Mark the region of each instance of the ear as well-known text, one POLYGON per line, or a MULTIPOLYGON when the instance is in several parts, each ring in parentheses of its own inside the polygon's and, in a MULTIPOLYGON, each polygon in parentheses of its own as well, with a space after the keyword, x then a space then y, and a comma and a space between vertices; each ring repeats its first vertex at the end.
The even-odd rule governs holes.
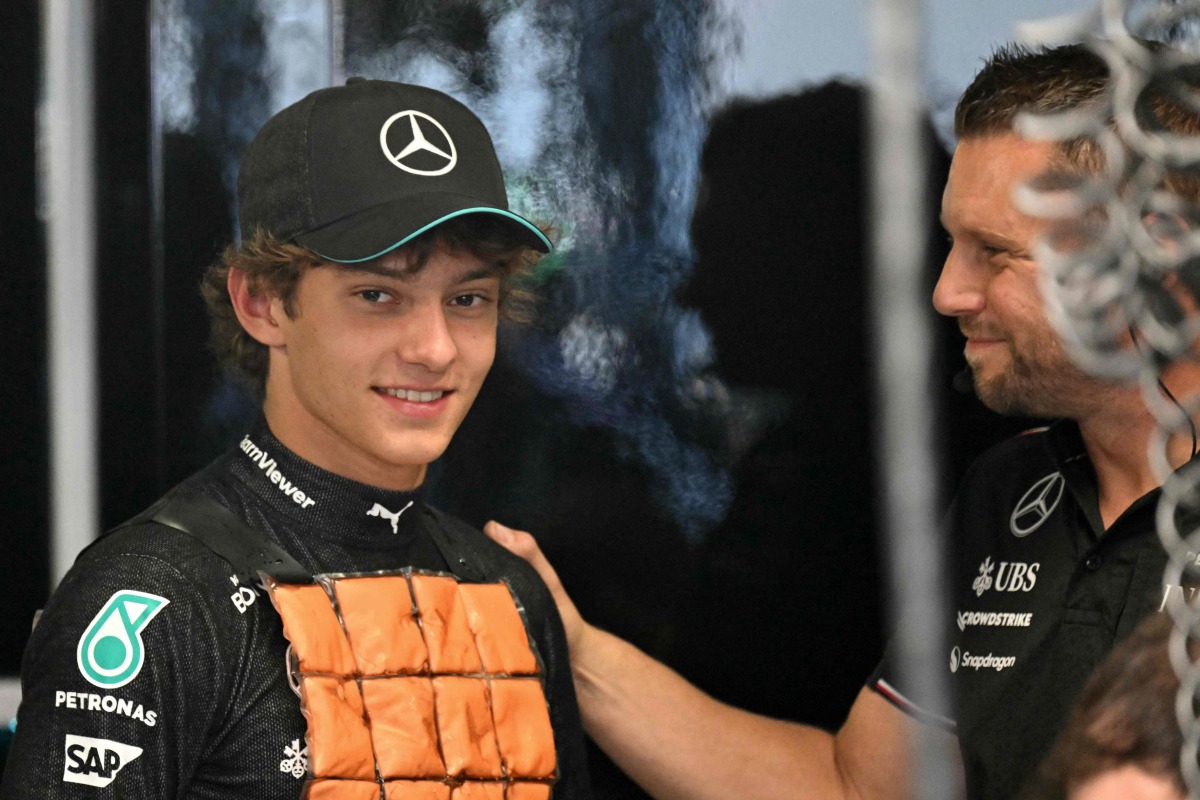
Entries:
POLYGON ((241 269, 231 268, 228 273, 227 286, 233 308, 240 323, 247 333, 257 341, 266 346, 279 346, 285 344, 285 338, 277 321, 278 315, 282 314, 282 304, 276 297, 265 292, 253 295, 246 274, 241 269))

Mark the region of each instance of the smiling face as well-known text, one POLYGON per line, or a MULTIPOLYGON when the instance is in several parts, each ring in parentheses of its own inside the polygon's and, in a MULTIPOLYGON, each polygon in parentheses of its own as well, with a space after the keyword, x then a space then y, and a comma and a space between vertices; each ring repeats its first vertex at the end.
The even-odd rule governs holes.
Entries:
POLYGON ((1084 374, 1068 357, 1046 318, 1039 288, 1039 269, 1032 252, 1047 223, 1020 211, 1012 200, 1014 189, 1050 168, 1055 151, 1055 144, 1027 141, 1008 133, 962 139, 954 155, 942 204, 942 223, 953 244, 934 292, 933 302, 939 313, 956 317, 967 340, 964 352, 977 393, 986 406, 999 412, 1034 416, 1079 418, 1103 404, 1111 387, 1084 374))
POLYGON ((358 268, 330 265, 309 269, 299 281, 290 317, 277 297, 270 299, 271 340, 264 412, 272 432, 291 450, 320 467, 356 481, 388 489, 412 489, 423 481, 427 465, 442 454, 476 397, 494 360, 500 288, 500 271, 477 256, 439 247, 416 274, 408 274, 403 256, 392 253, 358 268))

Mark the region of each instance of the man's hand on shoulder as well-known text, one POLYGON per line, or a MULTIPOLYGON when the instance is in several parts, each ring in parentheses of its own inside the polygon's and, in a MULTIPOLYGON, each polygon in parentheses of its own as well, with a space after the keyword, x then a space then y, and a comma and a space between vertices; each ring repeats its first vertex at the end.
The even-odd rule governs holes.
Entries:
POLYGON ((535 539, 530 533, 510 528, 494 520, 485 524, 483 530, 492 539, 532 565, 551 593, 562 619, 573 662, 577 652, 582 649, 587 632, 591 627, 582 617, 563 586, 555 570, 541 551, 535 539))
POLYGON ((576 688, 586 731, 611 758, 649 793, 660 800, 716 800, 735 796, 752 800, 783 797, 901 800, 910 796, 908 754, 917 723, 871 690, 863 689, 837 736, 811 727, 749 713, 717 701, 687 682, 684 678, 622 640, 584 622, 532 535, 490 521, 483 529, 493 539, 531 564, 551 591, 566 627, 576 688))

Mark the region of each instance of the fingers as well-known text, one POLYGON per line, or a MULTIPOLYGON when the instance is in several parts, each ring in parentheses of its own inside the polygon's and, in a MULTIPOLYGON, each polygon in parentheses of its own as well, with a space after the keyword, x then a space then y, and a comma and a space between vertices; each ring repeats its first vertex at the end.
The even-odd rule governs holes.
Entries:
POLYGON ((494 540, 531 564, 553 592, 563 591, 557 574, 538 546, 533 536, 526 532, 513 529, 494 521, 490 521, 484 525, 484 532, 494 540))
POLYGON ((534 537, 527 532, 512 529, 493 520, 486 523, 483 528, 484 532, 496 542, 530 563, 550 591, 557 606, 565 627, 569 643, 574 642, 582 632, 585 624, 562 584, 556 572, 539 548, 534 537))
POLYGON ((549 566, 532 535, 526 532, 513 529, 493 520, 486 523, 483 528, 484 532, 495 541, 526 560, 532 563, 534 559, 540 559, 549 566))

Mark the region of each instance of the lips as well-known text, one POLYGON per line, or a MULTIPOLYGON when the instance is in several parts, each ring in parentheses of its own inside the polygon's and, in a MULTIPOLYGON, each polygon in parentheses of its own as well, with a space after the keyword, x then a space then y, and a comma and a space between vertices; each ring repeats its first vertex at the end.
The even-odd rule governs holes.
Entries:
POLYGON ((998 345, 1007 344, 1007 338, 1003 331, 992 328, 989 324, 973 320, 966 324, 960 319, 960 330, 966 339, 964 352, 968 357, 973 354, 980 354, 998 345))
POLYGON ((964 349, 964 353, 968 359, 973 356, 978 355, 1002 344, 1003 340, 997 339, 969 338, 966 343, 964 349))
POLYGON ((1005 340, 1006 334, 1003 329, 993 328, 989 323, 982 323, 976 320, 968 324, 960 320, 959 328, 963 336, 970 341, 978 341, 985 342, 1005 340))

